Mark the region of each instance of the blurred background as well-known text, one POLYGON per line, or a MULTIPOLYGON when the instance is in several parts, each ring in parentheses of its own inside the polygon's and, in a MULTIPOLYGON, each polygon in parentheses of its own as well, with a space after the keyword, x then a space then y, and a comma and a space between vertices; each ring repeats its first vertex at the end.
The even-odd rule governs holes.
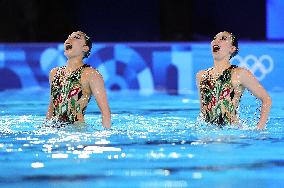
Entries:
POLYGON ((195 75, 198 70, 212 66, 212 59, 210 49, 210 42, 214 35, 221 31, 227 30, 237 35, 240 41, 240 54, 232 61, 251 70, 265 86, 274 91, 284 90, 284 84, 277 79, 283 70, 284 34, 284 18, 282 14, 284 7, 284 0, 129 0, 83 0, 79 1, 71 0, 0 0, 0 21, 1 25, 0 38, 0 73, 4 79, 0 80, 0 92, 9 89, 36 87, 48 88, 48 74, 52 67, 65 65, 66 60, 63 54, 63 48, 62 44, 70 33, 79 30, 86 32, 93 39, 94 45, 91 56, 86 62, 99 69, 105 79, 107 88, 112 90, 135 89, 133 90, 165 91, 171 94, 191 93, 195 91, 195 75))
MULTIPOLYGON (((278 0, 182 0, 102 0, 59 0, 30 0, 26 1, 20 0, 0 0, 1 13, 0 20, 2 24, 0 38, 1 42, 56 42, 65 40, 69 33, 79 29, 85 31, 97 42, 116 41, 191 41, 210 40, 218 31, 228 30, 238 34, 240 39, 249 40, 263 40, 270 39, 268 28, 266 27, 269 21, 267 18, 267 5, 276 3, 281 5, 284 1, 278 0)), ((282 19, 280 16, 273 19, 282 19)), ((283 39, 284 34, 279 38, 283 39)))

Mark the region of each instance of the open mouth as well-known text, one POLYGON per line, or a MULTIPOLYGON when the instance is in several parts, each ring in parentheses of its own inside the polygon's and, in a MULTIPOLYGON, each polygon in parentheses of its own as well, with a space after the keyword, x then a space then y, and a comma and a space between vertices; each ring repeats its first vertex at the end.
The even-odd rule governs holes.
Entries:
POLYGON ((220 50, 220 46, 218 45, 213 45, 213 52, 218 52, 220 50))
POLYGON ((72 49, 72 45, 68 43, 67 43, 65 47, 65 50, 69 50, 72 49))

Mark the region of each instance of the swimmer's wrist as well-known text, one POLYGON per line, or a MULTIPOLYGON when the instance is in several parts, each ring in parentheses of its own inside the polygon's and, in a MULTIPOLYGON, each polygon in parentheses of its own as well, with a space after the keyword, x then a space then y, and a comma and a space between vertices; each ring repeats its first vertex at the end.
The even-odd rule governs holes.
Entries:
POLYGON ((264 130, 265 128, 265 124, 263 125, 259 123, 258 123, 256 127, 257 130, 264 130))
POLYGON ((112 127, 112 123, 107 123, 107 126, 106 123, 103 123, 102 125, 104 129, 110 129, 112 127))

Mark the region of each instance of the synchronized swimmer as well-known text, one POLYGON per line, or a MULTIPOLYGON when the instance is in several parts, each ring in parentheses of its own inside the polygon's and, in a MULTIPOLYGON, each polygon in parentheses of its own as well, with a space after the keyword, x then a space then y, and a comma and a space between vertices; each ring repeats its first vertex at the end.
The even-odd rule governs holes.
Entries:
POLYGON ((257 125, 256 129, 264 129, 268 118, 272 102, 270 96, 252 73, 245 69, 230 64, 230 59, 236 55, 239 50, 237 38, 232 33, 224 31, 217 34, 211 43, 211 47, 214 61, 214 66, 206 70, 199 71, 196 76, 196 82, 200 98, 200 115, 202 120, 208 123, 220 126, 227 125, 235 125, 240 126, 240 122, 238 117, 237 110, 240 99, 245 89, 247 89, 254 95, 262 101, 260 119, 257 125))
MULTIPOLYGON (((199 71, 196 76, 196 81, 200 99, 200 117, 205 122, 219 126, 230 125, 235 125, 240 126, 237 110, 238 108, 240 99, 245 89, 247 89, 258 98, 262 101, 260 119, 256 127, 258 129, 264 129, 268 118, 272 102, 270 97, 267 92, 250 71, 230 64, 230 59, 236 55, 239 51, 237 38, 231 33, 225 31, 217 34, 211 43, 211 47, 214 61, 214 66, 206 70, 199 71)), ((84 123, 84 115, 91 96, 94 96, 102 114, 102 126, 106 128, 111 128, 111 115, 106 93, 103 79, 97 70, 84 63, 83 59, 89 57, 92 46, 91 40, 84 32, 78 31, 72 33, 64 43, 64 54, 67 58, 67 65, 62 67, 57 67, 51 70, 49 79, 51 91, 50 102, 46 118, 48 120, 55 120, 72 124, 80 123, 84 123)))
POLYGON ((47 120, 55 120, 61 122, 66 122, 71 124, 84 123, 84 115, 91 96, 92 95, 94 96, 102 114, 102 124, 104 128, 111 128, 111 115, 104 84, 103 78, 96 69, 93 68, 83 62, 83 58, 87 58, 90 54, 92 43, 90 38, 84 32, 78 31, 72 33, 67 39, 64 44, 64 54, 67 58, 67 65, 62 67, 57 67, 51 70, 49 78, 51 91, 50 102, 46 117, 47 120))

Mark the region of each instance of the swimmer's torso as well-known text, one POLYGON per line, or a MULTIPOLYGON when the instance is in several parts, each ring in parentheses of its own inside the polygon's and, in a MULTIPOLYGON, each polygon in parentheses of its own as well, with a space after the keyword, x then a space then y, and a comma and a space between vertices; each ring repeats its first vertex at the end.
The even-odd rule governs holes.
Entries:
POLYGON ((208 123, 220 125, 231 124, 239 124, 239 120, 237 114, 237 109, 241 96, 243 92, 243 87, 239 85, 234 84, 232 80, 232 71, 238 67, 233 65, 225 70, 223 72, 219 77, 213 79, 212 73, 212 69, 206 70, 200 82, 201 107, 201 116, 204 121, 208 123))
POLYGON ((53 80, 51 84, 51 93, 53 109, 53 116, 60 121, 65 122, 71 123, 78 122, 84 122, 84 116, 87 105, 90 99, 91 93, 90 89, 87 86, 86 81, 82 77, 83 70, 91 66, 85 64, 84 65, 67 75, 65 71, 67 66, 59 67, 56 72, 53 80))

